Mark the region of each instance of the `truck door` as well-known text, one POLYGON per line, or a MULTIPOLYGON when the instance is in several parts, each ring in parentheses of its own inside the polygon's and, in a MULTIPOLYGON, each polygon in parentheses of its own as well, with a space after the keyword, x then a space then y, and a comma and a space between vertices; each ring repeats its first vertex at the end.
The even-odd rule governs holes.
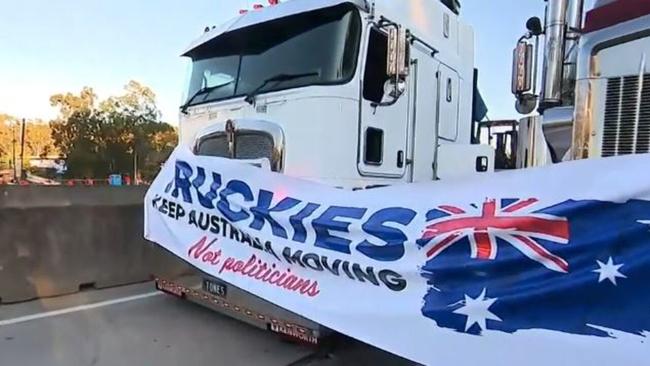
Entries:
POLYGON ((460 86, 459 77, 457 72, 441 63, 439 67, 438 76, 438 117, 437 121, 438 127, 438 136, 440 140, 452 142, 456 141, 458 135, 459 97, 459 92, 460 86))
POLYGON ((387 33, 375 27, 371 27, 367 41, 365 63, 363 72, 359 128, 359 140, 358 169, 361 175, 379 177, 400 178, 404 176, 406 168, 406 156, 409 109, 409 85, 404 85, 404 92, 393 105, 377 106, 377 104, 394 100, 389 94, 392 87, 387 74, 387 58, 388 38, 387 33))
POLYGON ((413 115, 414 121, 409 139, 412 143, 409 154, 412 161, 410 167, 412 171, 412 181, 418 182, 431 180, 435 178, 434 165, 437 147, 436 143, 437 113, 439 86, 439 68, 440 62, 433 57, 430 50, 415 44, 411 47, 412 66, 410 74, 412 95, 411 99, 413 115))

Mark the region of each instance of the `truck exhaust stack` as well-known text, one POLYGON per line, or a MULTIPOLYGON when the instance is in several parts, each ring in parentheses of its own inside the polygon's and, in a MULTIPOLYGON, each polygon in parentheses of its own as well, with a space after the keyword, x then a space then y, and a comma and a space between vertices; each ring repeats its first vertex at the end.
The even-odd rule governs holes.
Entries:
POLYGON ((566 23, 567 27, 565 39, 565 50, 562 89, 562 105, 574 105, 575 85, 577 74, 578 45, 580 34, 580 29, 582 29, 583 22, 584 0, 569 0, 567 12, 566 23))
POLYGON ((569 0, 549 0, 546 9, 545 39, 543 76, 543 81, 541 94, 540 111, 551 107, 561 105, 562 101, 562 85, 564 64, 566 23, 569 0))

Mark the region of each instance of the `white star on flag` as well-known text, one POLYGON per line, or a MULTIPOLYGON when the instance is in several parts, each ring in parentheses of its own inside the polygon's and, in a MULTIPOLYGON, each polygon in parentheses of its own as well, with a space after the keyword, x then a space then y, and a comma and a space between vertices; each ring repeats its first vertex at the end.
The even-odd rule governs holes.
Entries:
POLYGON ((464 305, 460 308, 453 311, 453 313, 459 314, 467 316, 465 331, 468 331, 474 324, 478 324, 482 331, 486 329, 486 320, 503 321, 497 316, 488 310, 490 307, 497 299, 486 298, 486 289, 484 288, 481 294, 475 299, 465 295, 464 305))
POLYGON ((605 279, 609 280, 612 284, 617 285, 616 278, 627 278, 627 276, 619 272, 619 270, 624 264, 614 264, 612 257, 609 257, 608 261, 606 264, 602 262, 597 260, 597 263, 600 268, 592 271, 599 274, 599 283, 603 282, 605 279))

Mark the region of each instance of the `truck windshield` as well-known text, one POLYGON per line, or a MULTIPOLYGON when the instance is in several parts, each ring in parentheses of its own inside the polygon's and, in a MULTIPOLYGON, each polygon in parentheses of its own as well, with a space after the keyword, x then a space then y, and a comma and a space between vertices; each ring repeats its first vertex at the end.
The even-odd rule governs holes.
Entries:
POLYGON ((356 68, 361 28, 361 21, 357 9, 348 3, 337 6, 304 13, 267 22, 224 34, 191 51, 187 54, 192 60, 191 70, 185 105, 189 106, 246 95, 252 92, 259 94, 274 91, 311 85, 328 85, 348 82, 354 75, 356 68), (267 79, 284 74, 289 75, 304 74, 303 78, 286 78, 271 82, 267 79), (266 81, 266 85, 259 89, 266 81))

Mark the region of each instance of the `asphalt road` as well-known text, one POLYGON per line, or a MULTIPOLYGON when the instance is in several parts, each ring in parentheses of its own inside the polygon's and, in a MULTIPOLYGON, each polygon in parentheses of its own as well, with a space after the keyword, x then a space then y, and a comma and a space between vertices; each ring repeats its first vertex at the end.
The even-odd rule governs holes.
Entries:
POLYGON ((93 290, 67 296, 12 305, 0 305, 0 365, 58 366, 167 365, 227 365, 231 366, 268 365, 296 366, 365 365, 410 365, 406 361, 353 340, 340 338, 335 340, 331 347, 317 349, 284 341, 276 335, 255 328, 188 302, 155 292, 151 283, 101 290, 93 290))

